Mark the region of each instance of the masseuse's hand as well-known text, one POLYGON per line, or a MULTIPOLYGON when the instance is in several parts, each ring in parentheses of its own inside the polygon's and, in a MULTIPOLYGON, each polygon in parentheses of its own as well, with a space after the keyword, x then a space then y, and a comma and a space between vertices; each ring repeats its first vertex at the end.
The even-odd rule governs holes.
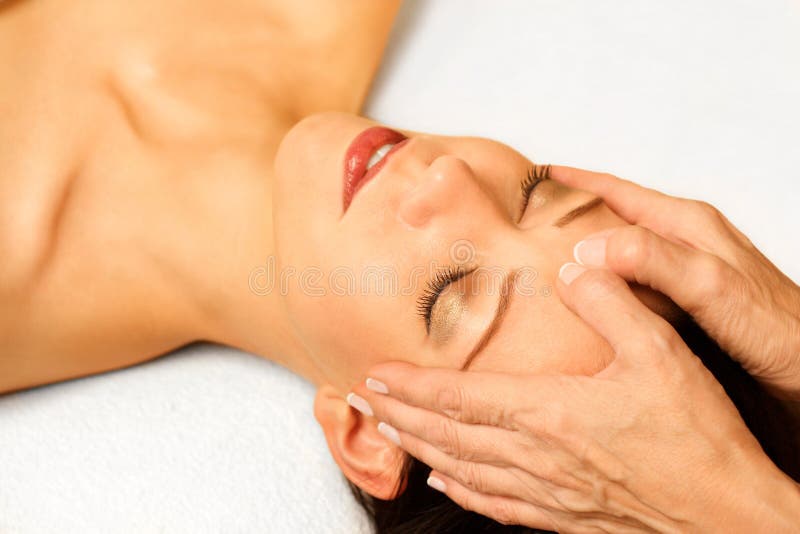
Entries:
POLYGON ((619 215, 634 225, 604 232, 594 239, 585 240, 576 246, 576 258, 586 265, 607 267, 628 280, 649 286, 671 297, 673 301, 695 318, 699 325, 727 352, 768 389, 779 396, 800 400, 800 288, 781 272, 737 229, 716 209, 707 203, 672 197, 612 176, 565 167, 552 166, 551 176, 562 183, 597 194, 619 215))
POLYGON ((606 269, 588 269, 569 263, 557 285, 563 301, 609 341, 616 359, 596 376, 536 375, 527 376, 422 368, 403 363, 382 364, 369 370, 370 379, 354 388, 370 405, 382 433, 434 470, 428 484, 444 492, 459 505, 505 523, 566 532, 624 532, 637 531, 690 532, 779 531, 792 528, 772 506, 794 513, 789 502, 796 488, 768 459, 717 382, 666 321, 642 304, 621 278, 606 269))

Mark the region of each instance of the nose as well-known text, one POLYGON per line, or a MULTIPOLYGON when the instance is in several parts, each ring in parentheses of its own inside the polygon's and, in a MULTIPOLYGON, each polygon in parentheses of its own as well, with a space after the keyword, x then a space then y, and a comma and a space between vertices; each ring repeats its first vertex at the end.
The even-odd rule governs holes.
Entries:
POLYGON ((480 206, 489 202, 479 185, 474 172, 467 162, 453 155, 445 155, 437 157, 422 174, 416 186, 407 192, 399 204, 397 214, 398 218, 407 225, 414 228, 423 228, 437 218, 469 209, 472 217, 479 217, 480 206))

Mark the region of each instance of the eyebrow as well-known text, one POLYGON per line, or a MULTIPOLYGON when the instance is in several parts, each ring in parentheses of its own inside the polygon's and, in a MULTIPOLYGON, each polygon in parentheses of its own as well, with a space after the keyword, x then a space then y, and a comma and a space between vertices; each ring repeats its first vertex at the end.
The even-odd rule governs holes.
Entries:
POLYGON ((489 326, 474 347, 470 352, 460 370, 465 371, 473 360, 485 347, 498 329, 509 306, 510 296, 515 287, 517 276, 517 271, 515 270, 506 275, 501 285, 501 297, 495 310, 495 314, 489 326))
POLYGON ((604 200, 600 197, 594 197, 594 198, 583 204, 571 210, 554 222, 552 226, 558 227, 562 227, 566 225, 600 205, 604 200))

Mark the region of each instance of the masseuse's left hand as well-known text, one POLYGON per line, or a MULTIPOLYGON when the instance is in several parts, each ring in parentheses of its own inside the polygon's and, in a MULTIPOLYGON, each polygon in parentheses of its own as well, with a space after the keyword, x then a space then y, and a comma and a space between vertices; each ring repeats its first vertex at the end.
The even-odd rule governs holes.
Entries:
POLYGON ((640 303, 623 280, 609 271, 572 265, 561 272, 558 289, 565 304, 597 330, 612 345, 617 358, 596 376, 515 376, 496 373, 465 373, 453 370, 422 368, 402 363, 386 363, 370 369, 370 380, 355 389, 371 406, 383 433, 433 469, 431 484, 462 506, 505 523, 566 532, 686 531, 777 531, 795 529, 786 517, 797 511, 790 505, 798 488, 768 460, 720 385, 665 320, 640 303))

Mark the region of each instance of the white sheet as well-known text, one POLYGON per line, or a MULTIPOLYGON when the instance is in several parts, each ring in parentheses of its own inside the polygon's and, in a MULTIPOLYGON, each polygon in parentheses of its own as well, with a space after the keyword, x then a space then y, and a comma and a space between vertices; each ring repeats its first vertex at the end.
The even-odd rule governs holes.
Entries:
POLYGON ((201 344, 144 365, 0 398, 0 533, 186 533, 319 532, 366 533, 370 529, 333 464, 312 413, 313 386, 268 361, 232 349, 201 344))
MULTIPOLYGON (((800 231, 800 171, 800 151, 796 148, 800 115, 800 4, 791 0, 709 1, 446 0, 406 1, 366 114, 396 126, 441 133, 480 135, 504 140, 537 160, 607 170, 676 194, 707 199, 721 208, 786 273, 800 281, 800 259, 795 232, 800 231)), ((275 365, 237 351, 209 346, 194 346, 146 365, 0 398, 0 532, 302 532, 365 532, 363 519, 342 482, 311 413, 312 387, 275 365)))

